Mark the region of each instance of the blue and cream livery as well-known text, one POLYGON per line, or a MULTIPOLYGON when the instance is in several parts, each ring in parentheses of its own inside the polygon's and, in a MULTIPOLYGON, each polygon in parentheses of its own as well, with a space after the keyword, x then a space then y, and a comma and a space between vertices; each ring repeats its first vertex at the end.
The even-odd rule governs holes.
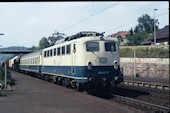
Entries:
POLYGON ((53 81, 57 83, 65 86, 69 86, 76 87, 80 90, 82 90, 86 87, 90 88, 113 87, 119 83, 123 82, 123 75, 120 69, 120 64, 119 47, 116 38, 110 37, 105 37, 101 34, 96 32, 81 32, 77 34, 69 37, 66 37, 63 41, 52 46, 33 53, 25 54, 21 59, 20 69, 28 72, 32 72, 39 73, 42 78, 53 81))

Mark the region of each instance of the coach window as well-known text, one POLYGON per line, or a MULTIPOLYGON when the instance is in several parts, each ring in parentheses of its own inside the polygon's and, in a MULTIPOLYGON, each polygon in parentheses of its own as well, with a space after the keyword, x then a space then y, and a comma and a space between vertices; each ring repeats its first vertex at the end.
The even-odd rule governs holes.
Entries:
POLYGON ((36 58, 34 58, 34 64, 36 64, 36 58))
POLYGON ((52 48, 50 51, 50 56, 52 56, 52 48))
POLYGON ((60 55, 60 47, 58 47, 57 50, 57 55, 60 55))
POLYGON ((54 56, 56 56, 56 47, 54 50, 54 56))
POLYGON ((37 57, 37 64, 39 64, 39 57, 37 57))
POLYGON ((87 42, 86 45, 86 50, 89 51, 94 52, 95 51, 99 51, 99 43, 97 42, 87 42))
POLYGON ((36 60, 34 56, 34 64, 36 64, 36 60))
POLYGON ((113 42, 105 42, 105 50, 107 51, 111 51, 112 52, 116 51, 116 44, 113 42))
POLYGON ((70 47, 72 46, 68 45, 66 47, 66 53, 69 54, 71 49, 70 47))
POLYGON ((32 58, 32 64, 34 64, 34 58, 32 58))
POLYGON ((63 46, 62 49, 62 54, 65 54, 65 46, 63 46))

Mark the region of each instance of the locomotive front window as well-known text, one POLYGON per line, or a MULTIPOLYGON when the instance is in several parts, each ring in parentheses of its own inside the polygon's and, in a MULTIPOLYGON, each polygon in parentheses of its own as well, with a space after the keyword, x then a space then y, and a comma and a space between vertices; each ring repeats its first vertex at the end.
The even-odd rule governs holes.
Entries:
POLYGON ((108 51, 113 51, 111 52, 116 51, 116 43, 112 42, 106 42, 105 45, 105 50, 108 51))
POLYGON ((99 51, 99 43, 97 42, 87 42, 86 45, 86 50, 89 51, 95 52, 93 51, 99 51))

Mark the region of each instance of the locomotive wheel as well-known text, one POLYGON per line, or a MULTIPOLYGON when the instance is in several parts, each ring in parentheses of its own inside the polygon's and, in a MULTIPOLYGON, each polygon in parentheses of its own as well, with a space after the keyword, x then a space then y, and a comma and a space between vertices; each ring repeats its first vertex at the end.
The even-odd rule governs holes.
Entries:
POLYGON ((63 85, 62 84, 63 79, 62 78, 58 78, 57 82, 58 80, 57 84, 59 85, 63 85))
POLYGON ((67 87, 69 87, 69 82, 67 78, 63 78, 62 82, 62 86, 67 87))
POLYGON ((62 81, 62 86, 66 87, 66 80, 64 78, 62 81))
POLYGON ((83 84, 79 83, 76 83, 77 92, 78 91, 83 92, 84 91, 84 87, 83 84))

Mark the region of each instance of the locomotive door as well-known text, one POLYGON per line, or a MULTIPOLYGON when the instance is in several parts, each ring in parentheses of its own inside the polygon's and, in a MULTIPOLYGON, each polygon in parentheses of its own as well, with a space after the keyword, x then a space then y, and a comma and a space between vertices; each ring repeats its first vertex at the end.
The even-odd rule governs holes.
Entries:
POLYGON ((76 52, 76 44, 73 44, 72 49, 72 62, 71 73, 73 74, 77 73, 75 71, 75 60, 76 54, 75 56, 76 52))

